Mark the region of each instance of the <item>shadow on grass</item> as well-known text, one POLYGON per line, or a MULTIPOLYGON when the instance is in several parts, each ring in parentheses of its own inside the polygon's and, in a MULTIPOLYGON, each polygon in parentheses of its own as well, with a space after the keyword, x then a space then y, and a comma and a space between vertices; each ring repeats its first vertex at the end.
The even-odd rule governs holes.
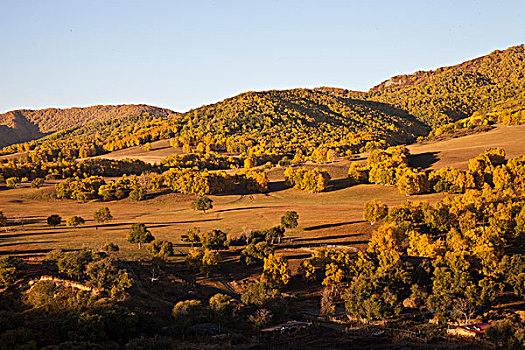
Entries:
POLYGON ((340 239, 352 237, 361 236, 360 232, 355 234, 348 234, 340 235, 324 236, 320 237, 306 238, 294 239, 294 242, 299 242, 318 241, 327 240, 340 239))
POLYGON ((285 183, 285 181, 276 181, 272 182, 269 182, 268 185, 268 193, 282 191, 289 188, 285 183))
POLYGON ((330 181, 328 186, 327 187, 324 191, 325 192, 331 192, 347 188, 352 186, 355 184, 348 178, 343 178, 339 179, 335 179, 330 181))
POLYGON ((2 251, 1 254, 4 255, 22 255, 27 258, 32 257, 40 256, 48 253, 53 249, 33 249, 31 250, 12 250, 2 251))
POLYGON ((42 244, 53 243, 56 241, 33 241, 29 242, 22 242, 8 243, 4 243, 0 244, 0 248, 7 247, 17 246, 31 244, 42 244))
MULTIPOLYGON (((18 233, 6 234, 1 234, 0 238, 13 238, 29 236, 41 235, 45 235, 56 234, 64 232, 65 231, 60 231, 40 232, 32 232, 14 231, 18 233)), ((36 231, 38 230, 33 230, 36 231)), ((31 243, 33 242, 28 242, 31 243)))
POLYGON ((410 155, 408 156, 409 164, 412 167, 416 167, 414 168, 420 167, 424 169, 428 168, 438 161, 439 159, 437 156, 439 152, 425 152, 425 153, 410 155))
POLYGON ((311 254, 297 254, 293 255, 287 255, 286 258, 287 260, 300 259, 306 259, 311 257, 311 254))
POLYGON ((212 212, 215 213, 219 213, 235 211, 246 210, 258 209, 262 209, 271 208, 267 206, 252 206, 250 207, 235 208, 227 209, 223 209, 212 212))
POLYGON ((355 221, 343 222, 340 223, 326 224, 312 226, 304 228, 304 231, 311 231, 321 229, 331 228, 336 227, 353 224, 362 223, 365 221, 359 220, 355 221))
MULTIPOLYGON (((321 237, 316 240, 318 241, 310 242, 314 240, 306 240, 303 242, 296 244, 293 243, 282 245, 275 246, 276 250, 291 249, 312 248, 323 247, 327 245, 334 246, 352 246, 356 245, 367 244, 368 240, 343 241, 332 241, 326 242, 322 241, 325 237, 321 237)), ((360 236, 358 233, 356 236, 360 236)))

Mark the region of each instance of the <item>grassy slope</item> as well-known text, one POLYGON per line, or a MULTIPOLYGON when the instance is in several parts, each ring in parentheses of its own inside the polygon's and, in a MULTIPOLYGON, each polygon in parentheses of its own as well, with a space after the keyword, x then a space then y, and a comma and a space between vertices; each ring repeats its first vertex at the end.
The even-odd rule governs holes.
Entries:
POLYGON ((431 164, 430 168, 437 169, 447 166, 451 166, 464 169, 468 168, 468 160, 476 156, 491 147, 501 147, 505 149, 508 158, 512 158, 525 153, 525 125, 513 126, 509 126, 497 125, 495 129, 486 132, 438 142, 411 145, 407 146, 413 155, 418 155, 423 158, 427 158, 433 155, 437 158, 435 163, 431 164))

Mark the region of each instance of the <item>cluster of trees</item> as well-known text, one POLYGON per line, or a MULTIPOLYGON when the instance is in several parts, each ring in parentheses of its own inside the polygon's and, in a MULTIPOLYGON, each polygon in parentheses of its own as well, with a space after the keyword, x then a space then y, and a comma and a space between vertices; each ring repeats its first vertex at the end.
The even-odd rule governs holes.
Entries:
POLYGON ((189 153, 181 155, 174 154, 162 159, 161 163, 164 167, 187 168, 194 168, 202 170, 206 169, 211 170, 219 170, 242 167, 244 163, 243 159, 239 157, 221 155, 209 150, 209 152, 201 155, 201 152, 195 153, 189 153))
POLYGON ((314 193, 321 192, 326 189, 329 183, 331 177, 325 169, 315 168, 311 170, 304 168, 297 168, 289 167, 285 170, 284 174, 287 185, 303 190, 314 193))
POLYGON ((57 198, 66 198, 84 201, 95 199, 106 201, 128 198, 139 201, 145 199, 149 189, 155 191, 166 185, 170 190, 180 193, 188 193, 201 195, 208 194, 223 194, 230 193, 237 189, 250 193, 257 192, 266 193, 268 188, 268 179, 264 171, 258 171, 248 169, 239 171, 232 176, 221 171, 217 172, 202 171, 191 169, 172 168, 161 175, 154 173, 144 174, 139 177, 135 175, 121 177, 107 182, 102 176, 92 176, 85 178, 67 178, 62 182, 56 183, 55 188, 57 198))
POLYGON ((103 251, 96 251, 89 249, 83 249, 78 251, 64 253, 60 250, 51 252, 46 258, 47 262, 56 265, 59 273, 63 274, 77 281, 85 283, 87 285, 110 294, 113 299, 118 300, 124 300, 128 295, 128 290, 133 286, 133 280, 125 269, 119 266, 119 261, 114 257, 103 251))
POLYGON ((57 198, 68 198, 83 201, 99 198, 99 190, 101 186, 105 184, 104 178, 100 176, 92 176, 85 179, 81 179, 79 178, 75 179, 69 178, 62 182, 56 184, 55 186, 56 194, 57 198))
POLYGON ((154 173, 149 176, 146 176, 148 184, 142 184, 144 178, 139 178, 135 175, 129 176, 124 176, 120 178, 106 182, 102 176, 92 176, 84 179, 78 178, 67 178, 65 181, 55 184, 56 198, 73 199, 83 201, 94 199, 99 199, 105 201, 128 198, 139 201, 144 199, 147 193, 147 186, 152 189, 159 188, 162 178, 154 173))
POLYGON ((221 324, 229 324, 232 322, 235 310, 234 307, 234 300, 230 297, 224 294, 218 293, 209 298, 208 303, 203 303, 202 301, 193 299, 180 301, 172 308, 172 316, 176 327, 184 333, 188 331, 192 325, 214 322, 221 324))
MULTIPOLYGON (((172 242, 165 240, 157 240, 146 226, 144 223, 133 223, 128 232, 127 238, 128 242, 133 244, 137 244, 140 250, 143 244, 148 244, 146 247, 146 251, 153 257, 160 260, 168 260, 168 258, 174 256, 174 245, 172 242)), ((110 244, 108 247, 107 245, 107 250, 115 250, 110 244)), ((116 249, 118 252, 118 247, 116 249)))
POLYGON ((38 178, 43 179, 47 177, 64 178, 86 178, 92 176, 117 177, 125 174, 132 175, 139 175, 144 172, 160 172, 160 168, 138 160, 114 160, 99 158, 85 159, 77 161, 58 161, 54 162, 42 161, 27 161, 14 159, 0 161, 0 174, 4 179, 13 178, 33 180, 38 178))
POLYGON ((414 256, 422 258, 419 264, 413 268, 403 267, 403 273, 398 276, 400 280, 409 281, 401 287, 394 290, 397 302, 389 311, 394 312, 402 299, 411 296, 419 301, 420 306, 437 311, 442 318, 451 318, 458 317, 458 311, 465 318, 472 316, 476 309, 490 305, 496 300, 496 295, 501 291, 512 291, 518 298, 523 298, 524 268, 522 264, 525 259, 520 248, 524 242, 525 206, 523 199, 523 188, 494 189, 486 184, 482 190, 470 189, 463 195, 445 198, 432 205, 427 202, 407 202, 390 210, 384 205, 375 201, 365 204, 365 219, 373 222, 383 220, 384 224, 374 231, 369 243, 368 254, 380 262, 384 259, 398 259, 398 256, 414 256))
MULTIPOLYGON (((3 305, 0 314, 0 345, 3 349, 72 348, 103 349, 102 343, 109 341, 125 343, 136 336, 139 317, 135 312, 123 306, 122 301, 127 298, 134 281, 116 258, 104 252, 85 249, 78 251, 66 253, 58 250, 50 252, 42 263, 46 270, 57 270, 61 278, 50 280, 43 279, 30 284, 22 296, 19 289, 2 290, 3 305)), ((23 274, 27 274, 27 270, 21 259, 7 256, 0 259, 0 283, 4 283, 0 288, 8 287, 23 274)))
POLYGON ((362 164, 352 163, 348 171, 348 176, 353 184, 372 183, 387 185, 396 185, 401 193, 409 195, 435 192, 462 193, 469 189, 481 189, 486 185, 498 189, 502 189, 523 183, 523 170, 525 161, 523 155, 507 161, 505 157, 505 151, 501 148, 490 148, 476 157, 469 160, 468 171, 449 167, 442 168, 438 170, 425 172, 409 167, 408 162, 409 151, 403 146, 390 147, 385 150, 379 149, 373 150, 370 154, 366 165, 362 164))
POLYGON ((166 184, 172 191, 182 193, 189 193, 201 195, 208 194, 220 194, 231 193, 238 185, 244 190, 250 192, 267 192, 268 180, 265 173, 252 170, 239 171, 233 176, 221 171, 217 172, 200 171, 191 169, 174 169, 169 170, 163 174, 166 184))

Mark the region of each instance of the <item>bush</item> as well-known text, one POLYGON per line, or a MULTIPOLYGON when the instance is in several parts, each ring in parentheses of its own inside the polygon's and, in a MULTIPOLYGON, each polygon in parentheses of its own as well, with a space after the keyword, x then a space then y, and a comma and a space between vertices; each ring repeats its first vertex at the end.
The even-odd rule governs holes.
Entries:
POLYGON ((112 242, 110 242, 102 247, 102 250, 106 252, 115 252, 119 251, 119 246, 116 244, 112 242))

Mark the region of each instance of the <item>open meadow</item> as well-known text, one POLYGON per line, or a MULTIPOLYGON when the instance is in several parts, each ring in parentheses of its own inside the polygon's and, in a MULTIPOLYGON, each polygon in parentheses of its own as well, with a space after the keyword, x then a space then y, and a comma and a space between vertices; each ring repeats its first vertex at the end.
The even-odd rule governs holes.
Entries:
MULTIPOLYGON (((339 245, 364 250, 374 227, 363 221, 363 204, 369 200, 376 199, 390 206, 398 205, 408 198, 395 187, 372 184, 349 186, 345 178, 350 161, 343 161, 323 165, 333 177, 328 191, 320 193, 310 193, 283 186, 283 168, 276 167, 268 170, 269 193, 265 194, 209 196, 213 201, 214 208, 205 213, 195 211, 190 208, 194 195, 159 192, 149 194, 146 200, 138 202, 127 199, 107 202, 91 201, 85 203, 72 200, 62 200, 51 198, 54 188, 54 182, 49 182, 39 189, 30 188, 26 182, 17 188, 0 191, 0 208, 6 216, 16 223, 0 236, 0 253, 39 259, 53 249, 74 250, 84 247, 97 248, 110 242, 118 243, 122 257, 146 257, 146 252, 127 242, 126 235, 132 223, 144 223, 156 238, 174 242, 178 253, 186 253, 189 245, 181 242, 180 238, 189 228, 198 227, 203 232, 218 228, 234 239, 244 232, 278 226, 280 218, 286 211, 293 210, 299 214, 299 226, 285 234, 285 241, 276 248, 291 260, 291 265, 295 267, 294 258, 305 258, 305 248, 317 245, 339 245), (75 214, 86 219, 86 224, 75 228, 66 227, 63 223, 55 228, 47 225, 46 218, 53 214, 58 214, 64 219, 75 214), (106 206, 110 209, 115 219, 104 225, 97 225, 93 219, 94 211, 106 206)), ((413 159, 422 166, 436 169, 446 166, 466 167, 468 160, 489 147, 504 147, 508 158, 525 153, 525 125, 508 127, 500 126, 486 133, 471 135, 456 139, 409 146, 413 159)), ((156 152, 161 152, 157 157, 164 157, 177 150, 168 146, 166 141, 153 142, 153 155, 149 155, 142 147, 136 147, 104 155, 109 158, 132 157, 156 162, 156 152)), ((445 194, 411 195, 410 200, 427 200, 432 203, 445 196, 445 194)))

